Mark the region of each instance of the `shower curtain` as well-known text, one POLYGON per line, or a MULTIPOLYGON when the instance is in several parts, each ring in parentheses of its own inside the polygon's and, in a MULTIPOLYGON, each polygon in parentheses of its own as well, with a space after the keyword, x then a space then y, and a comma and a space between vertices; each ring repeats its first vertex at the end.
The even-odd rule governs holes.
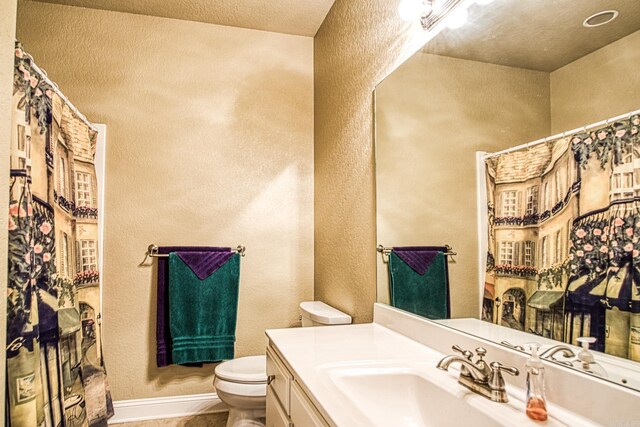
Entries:
POLYGON ((101 312, 98 261, 97 190, 94 163, 96 132, 77 117, 66 103, 34 68, 32 58, 16 43, 15 56, 11 150, 8 234, 9 240, 7 307, 7 327, 6 424, 13 427, 32 426, 105 426, 113 411, 101 350, 101 312))
POLYGON ((640 116, 635 115, 595 129, 486 159, 486 176, 488 208, 488 248, 483 311, 483 319, 509 327, 575 344, 578 336, 592 336, 598 338, 594 348, 618 356, 640 361, 640 116))

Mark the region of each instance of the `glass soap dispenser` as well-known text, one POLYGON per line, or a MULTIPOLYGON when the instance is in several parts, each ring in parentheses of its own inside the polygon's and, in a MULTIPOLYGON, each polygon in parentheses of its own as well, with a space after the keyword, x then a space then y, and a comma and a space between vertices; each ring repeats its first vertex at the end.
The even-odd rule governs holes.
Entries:
POLYGON ((580 337, 576 339, 582 347, 581 352, 577 356, 579 367, 582 370, 586 372, 603 378, 607 378, 608 376, 604 368, 600 364, 596 362, 593 354, 589 349, 589 345, 596 342, 596 337, 580 337))
POLYGON ((541 345, 533 343, 529 345, 532 354, 526 363, 526 369, 527 373, 526 380, 526 415, 530 418, 537 421, 543 421, 547 420, 547 415, 545 391, 544 366, 538 354, 538 350, 541 345))

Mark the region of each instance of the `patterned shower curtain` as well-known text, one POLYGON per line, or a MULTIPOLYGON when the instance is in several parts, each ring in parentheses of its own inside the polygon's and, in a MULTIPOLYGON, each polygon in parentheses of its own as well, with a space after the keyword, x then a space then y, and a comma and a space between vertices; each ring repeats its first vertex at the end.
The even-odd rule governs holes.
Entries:
POLYGON ((590 336, 598 338, 594 349, 640 362, 640 117, 635 115, 600 128, 486 159, 486 176, 488 207, 488 248, 483 311, 483 319, 516 329, 575 344, 578 336, 590 336))
POLYGON ((15 56, 11 150, 9 229, 9 267, 7 301, 7 379, 6 424, 13 427, 32 426, 84 426, 105 425, 113 412, 102 356, 100 286, 98 267, 97 187, 94 160, 96 133, 79 119, 46 81, 33 69, 31 57, 16 43, 15 56))

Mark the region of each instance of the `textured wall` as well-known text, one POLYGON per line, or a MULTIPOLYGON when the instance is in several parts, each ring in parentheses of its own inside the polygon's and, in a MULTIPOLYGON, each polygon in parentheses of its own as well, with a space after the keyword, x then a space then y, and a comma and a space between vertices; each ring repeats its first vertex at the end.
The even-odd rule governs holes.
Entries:
MULTIPOLYGON (((376 139, 377 221, 378 242, 388 246, 398 246, 450 244, 458 254, 449 265, 452 317, 479 317, 478 250, 476 160, 476 151, 497 151, 548 135, 550 123, 549 73, 540 72, 427 54, 418 52, 376 87, 376 139)), ((387 264, 378 256, 378 300, 388 302, 388 281, 387 264)))
POLYGON ((636 32, 551 73, 552 117, 552 132, 557 133, 620 115, 640 108, 640 48, 640 31, 636 32))
MULTIPOLYGON (((16 14, 16 0, 5 0, 0 3, 0 145, 0 260, 4 260, 0 264, 0 295, 6 295, 7 277, 7 251, 8 247, 7 234, 9 191, 9 160, 11 112, 11 100, 13 84, 14 45, 16 14)), ((6 343, 6 298, 0 298, 0 343, 6 343)), ((0 360, 0 403, 5 401, 5 360, 4 353, 0 360)), ((4 416, 0 424, 4 426, 4 416)))
POLYGON ((244 0, 240 1, 232 0, 174 0, 170 1, 162 0, 127 1, 117 0, 42 0, 47 2, 75 6, 162 17, 169 17, 177 19, 246 28, 313 37, 334 0, 315 0, 311 1, 289 0, 268 1, 260 0, 244 0))
POLYGON ((397 0, 373 0, 365 1, 337 0, 314 39, 315 127, 315 298, 326 302, 352 315, 355 322, 371 322, 376 294, 376 273, 375 184, 373 141, 373 104, 372 93, 376 84, 396 66, 418 49, 426 40, 426 34, 417 23, 404 23, 397 16, 397 0))
POLYGON ((236 349, 237 356, 264 353, 266 328, 286 327, 297 321, 299 301, 313 298, 313 50, 311 38, 144 16, 32 2, 19 3, 18 36, 35 59, 70 98, 92 121, 107 124, 104 278, 104 352, 111 386, 115 400, 211 392, 213 366, 202 369, 176 367, 155 369, 155 315, 154 268, 139 265, 149 244, 170 245, 247 245, 247 255, 242 261, 239 316, 236 349))

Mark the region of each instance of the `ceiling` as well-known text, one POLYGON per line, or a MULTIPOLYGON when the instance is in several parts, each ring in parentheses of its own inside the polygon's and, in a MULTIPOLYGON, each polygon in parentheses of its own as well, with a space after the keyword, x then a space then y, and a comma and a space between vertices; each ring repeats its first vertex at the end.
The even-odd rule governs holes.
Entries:
POLYGON ((469 21, 462 27, 454 30, 446 29, 439 34, 423 48, 423 52, 502 65, 541 71, 551 72, 640 29, 640 0, 495 0, 490 4, 485 6, 473 5, 469 10, 469 21), (618 10, 621 14, 611 23, 595 28, 584 28, 582 22, 594 13, 610 9, 618 10))
POLYGON ((38 0, 44 2, 137 14, 146 15, 253 29, 311 37, 315 35, 335 0, 38 0))

